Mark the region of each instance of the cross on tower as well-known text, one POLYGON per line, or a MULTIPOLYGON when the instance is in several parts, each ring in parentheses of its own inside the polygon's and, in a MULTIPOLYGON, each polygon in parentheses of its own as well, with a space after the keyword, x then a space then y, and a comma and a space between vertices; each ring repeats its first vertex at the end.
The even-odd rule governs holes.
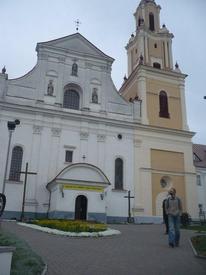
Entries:
POLYGON ((131 212, 130 199, 135 197, 130 195, 131 191, 129 189, 128 194, 127 196, 124 196, 124 198, 128 198, 128 218, 127 219, 128 223, 129 223, 133 222, 131 218, 131 212))
POLYGON ((24 185, 23 195, 22 206, 22 210, 20 220, 22 221, 24 217, 24 213, 25 201, 26 188, 27 180, 27 176, 30 175, 37 175, 37 173, 33 172, 29 172, 28 169, 28 162, 26 163, 26 167, 25 171, 18 172, 21 174, 25 174, 24 185))
POLYGON ((79 27, 79 26, 81 23, 78 18, 75 22, 76 26, 76 30, 78 33, 79 27))

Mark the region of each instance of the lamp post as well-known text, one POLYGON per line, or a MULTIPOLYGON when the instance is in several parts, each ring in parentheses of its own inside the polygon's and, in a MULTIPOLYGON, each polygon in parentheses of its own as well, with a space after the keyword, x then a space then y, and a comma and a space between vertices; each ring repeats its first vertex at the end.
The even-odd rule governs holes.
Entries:
POLYGON ((13 133, 16 127, 16 125, 19 125, 20 123, 21 122, 17 119, 14 121, 8 121, 7 124, 8 129, 9 133, 9 139, 7 151, 6 164, 4 174, 3 185, 2 190, 2 194, 4 194, 5 190, 6 180, 8 165, 9 154, 11 142, 12 133, 13 133))

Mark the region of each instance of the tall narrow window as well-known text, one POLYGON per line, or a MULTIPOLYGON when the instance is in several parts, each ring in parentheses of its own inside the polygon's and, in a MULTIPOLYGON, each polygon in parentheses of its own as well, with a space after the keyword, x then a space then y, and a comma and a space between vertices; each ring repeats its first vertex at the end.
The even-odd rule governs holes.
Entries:
POLYGON ((73 151, 67 150, 66 149, 65 156, 65 162, 70 162, 71 163, 73 159, 73 151))
POLYGON ((149 28, 152 32, 153 31, 155 30, 154 17, 153 13, 150 13, 149 16, 149 28))
POLYGON ((66 90, 64 93, 63 107, 66 108, 74 109, 78 110, 79 108, 79 102, 80 98, 79 97, 79 93, 77 91, 70 89, 72 90, 68 89, 70 90, 66 90))
POLYGON ((21 170, 23 154, 23 149, 19 146, 15 146, 12 151, 11 165, 10 167, 9 180, 14 181, 20 181, 20 173, 19 173, 21 170))
POLYGON ((161 91, 159 95, 159 101, 160 109, 159 116, 165 118, 169 118, 168 105, 168 100, 167 93, 165 91, 161 91))
POLYGON ((121 158, 117 158, 115 161, 115 189, 122 190, 123 188, 123 160, 121 158))

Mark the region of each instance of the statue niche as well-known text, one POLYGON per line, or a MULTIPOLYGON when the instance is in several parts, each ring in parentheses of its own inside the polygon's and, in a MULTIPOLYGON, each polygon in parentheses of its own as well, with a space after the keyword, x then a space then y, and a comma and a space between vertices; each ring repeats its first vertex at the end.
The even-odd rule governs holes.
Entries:
POLYGON ((73 76, 77 76, 78 70, 78 65, 75 63, 73 63, 72 67, 72 71, 71 75, 73 76))
POLYGON ((98 104, 98 99, 97 88, 93 88, 92 97, 92 103, 94 103, 98 104))
POLYGON ((49 80, 48 86, 47 89, 47 95, 52 96, 53 96, 54 92, 53 80, 49 80))

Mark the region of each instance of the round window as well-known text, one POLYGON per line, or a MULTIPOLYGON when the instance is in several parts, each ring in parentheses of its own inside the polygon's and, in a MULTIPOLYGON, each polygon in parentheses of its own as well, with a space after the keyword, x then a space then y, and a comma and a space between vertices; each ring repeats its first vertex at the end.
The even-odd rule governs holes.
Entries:
POLYGON ((170 188, 171 186, 171 179, 170 178, 166 176, 167 177, 162 177, 160 181, 160 184, 162 188, 170 188))

